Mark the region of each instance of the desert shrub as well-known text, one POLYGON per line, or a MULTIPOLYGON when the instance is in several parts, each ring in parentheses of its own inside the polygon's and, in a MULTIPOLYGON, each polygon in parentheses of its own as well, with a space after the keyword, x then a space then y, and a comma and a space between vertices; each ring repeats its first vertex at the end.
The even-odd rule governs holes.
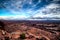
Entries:
POLYGON ((20 36, 20 39, 25 39, 26 38, 24 33, 23 32, 20 36))
POLYGON ((5 37, 5 40, 10 40, 9 37, 5 37))

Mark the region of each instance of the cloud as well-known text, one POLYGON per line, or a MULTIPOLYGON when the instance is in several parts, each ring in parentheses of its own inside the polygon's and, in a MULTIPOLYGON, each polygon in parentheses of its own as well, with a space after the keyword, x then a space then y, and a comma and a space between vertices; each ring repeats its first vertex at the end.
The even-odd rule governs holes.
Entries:
POLYGON ((25 16, 15 15, 17 16, 0 16, 0 20, 22 20, 28 18, 25 16))
POLYGON ((42 8, 37 11, 37 13, 31 18, 35 18, 36 20, 36 17, 41 18, 47 18, 45 19, 49 18, 58 19, 60 18, 60 9, 59 4, 52 3, 48 5, 47 6, 42 8))
POLYGON ((36 11, 32 11, 32 10, 27 10, 26 12, 16 12, 16 11, 11 10, 11 12, 15 14, 16 13, 16 15, 15 16, 0 16, 0 21, 2 19, 2 20, 25 20, 26 19, 26 20, 47 20, 47 19, 50 19, 50 20, 60 20, 60 7, 59 7, 59 4, 52 3, 44 7, 43 7, 40 9, 36 11), (28 16, 26 15, 25 14, 29 14, 28 16), (30 15, 30 14, 32 14, 30 15), (27 11, 28 11, 28 12, 27 11), (27 12, 27 13, 26 12, 27 12), (24 13, 25 13, 25 14, 24 13), (28 19, 27 19, 28 18, 28 19))
MULTIPOLYGON (((53 18, 53 19, 59 19, 60 18, 60 7, 59 7, 60 5, 59 4, 56 4, 57 1, 59 1, 59 0, 53 0, 53 1, 50 1, 50 0, 34 0, 36 3, 34 4, 34 2, 32 2, 32 0, 27 1, 27 0, 15 0, 14 2, 13 0, 5 2, 4 5, 9 12, 11 13, 6 12, 6 14, 8 14, 8 15, 10 14, 14 16, 0 16, 0 19, 4 19, 4 20, 13 20, 14 19, 15 20, 16 19, 16 20, 26 19, 27 20, 26 18, 28 18, 28 20, 39 20, 44 18, 45 19, 46 18, 46 19, 49 19, 49 18, 52 19, 53 18), (44 4, 47 1, 48 5, 46 5, 44 4), (45 5, 43 7, 40 6, 45 5), (31 8, 29 8, 31 6, 31 8), (18 2, 18 1, 20 1, 18 2), (27 4, 27 3, 29 3, 27 4), (40 3, 42 3, 40 4, 40 3), (41 5, 41 4, 43 4, 41 5), (26 6, 26 8, 25 7, 26 6), (35 8, 35 7, 37 7, 35 8), (24 1, 24 2, 23 1, 24 1), (38 1, 38 2, 37 2, 38 1), (23 3, 22 3, 23 2, 23 3), (30 3, 29 2, 30 2, 30 3), (26 5, 25 5, 26 4, 26 5), (24 6, 25 5, 25 6, 24 6), (26 5, 27 5, 27 6, 26 5), (23 7, 24 6, 24 7, 23 7), (34 18, 34 19, 33 19, 34 18)), ((4 13, 1 13, 3 15, 4 13)))

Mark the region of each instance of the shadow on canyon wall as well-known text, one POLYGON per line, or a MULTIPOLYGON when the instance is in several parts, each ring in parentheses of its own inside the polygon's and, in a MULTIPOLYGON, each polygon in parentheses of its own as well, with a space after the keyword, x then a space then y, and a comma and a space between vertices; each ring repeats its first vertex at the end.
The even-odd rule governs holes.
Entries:
POLYGON ((5 30, 5 27, 4 29, 5 25, 1 20, 0 22, 0 28, 1 30, 5 30))

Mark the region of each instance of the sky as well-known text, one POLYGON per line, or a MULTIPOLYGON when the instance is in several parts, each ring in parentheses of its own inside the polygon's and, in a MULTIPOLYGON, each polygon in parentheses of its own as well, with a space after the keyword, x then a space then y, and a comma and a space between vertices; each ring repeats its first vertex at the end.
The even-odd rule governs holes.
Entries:
POLYGON ((60 5, 60 0, 0 0, 0 20, 60 20, 60 6, 59 3, 60 5))

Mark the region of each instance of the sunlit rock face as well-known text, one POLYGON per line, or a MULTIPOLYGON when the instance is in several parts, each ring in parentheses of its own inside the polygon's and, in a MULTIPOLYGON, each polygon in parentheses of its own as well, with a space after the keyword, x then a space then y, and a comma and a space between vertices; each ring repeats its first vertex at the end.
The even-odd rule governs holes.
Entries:
POLYGON ((13 19, 18 20, 24 19, 22 20, 29 20, 27 19, 32 20, 37 20, 42 19, 45 20, 43 19, 49 20, 47 19, 52 20, 60 20, 60 4, 59 6, 60 2, 59 4, 60 0, 0 0, 0 19, 7 20, 15 20, 13 19), (8 15, 8 16, 7 17, 7 15, 8 15), (19 17, 19 18, 18 19, 18 17, 19 17))

